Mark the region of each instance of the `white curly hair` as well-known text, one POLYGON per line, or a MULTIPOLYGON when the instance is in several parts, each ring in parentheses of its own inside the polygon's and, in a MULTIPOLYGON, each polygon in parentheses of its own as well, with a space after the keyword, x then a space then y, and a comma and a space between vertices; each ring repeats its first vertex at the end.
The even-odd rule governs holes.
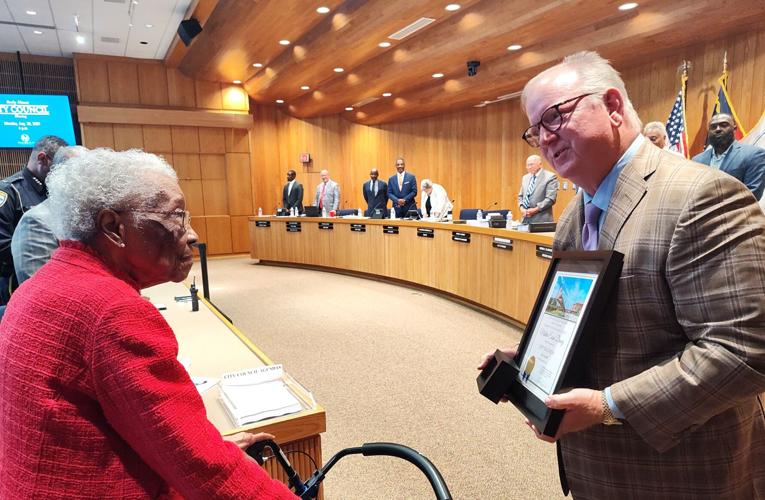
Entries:
POLYGON ((51 225, 54 233, 59 240, 72 240, 87 242, 96 234, 96 221, 101 210, 152 209, 162 198, 162 192, 157 186, 146 179, 147 174, 165 175, 177 182, 177 174, 162 157, 136 149, 118 152, 100 147, 68 159, 64 167, 54 169, 45 180, 49 191, 49 204, 52 214, 51 225))

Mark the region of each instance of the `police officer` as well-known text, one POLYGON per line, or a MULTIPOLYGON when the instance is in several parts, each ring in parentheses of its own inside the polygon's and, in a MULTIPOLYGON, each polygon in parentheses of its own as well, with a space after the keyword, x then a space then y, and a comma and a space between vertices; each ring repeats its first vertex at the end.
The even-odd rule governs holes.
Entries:
POLYGON ((47 198, 47 189, 45 185, 45 179, 50 171, 50 167, 56 152, 60 147, 68 145, 63 139, 55 136, 44 136, 35 143, 26 167, 14 174, 0 181, 0 304, 6 304, 10 297, 10 292, 16 287, 11 248, 11 241, 13 233, 23 213, 47 198))

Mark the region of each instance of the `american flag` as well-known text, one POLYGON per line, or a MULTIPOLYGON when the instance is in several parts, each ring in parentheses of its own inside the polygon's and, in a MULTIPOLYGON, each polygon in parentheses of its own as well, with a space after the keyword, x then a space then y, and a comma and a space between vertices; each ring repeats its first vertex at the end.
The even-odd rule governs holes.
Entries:
POLYGON ((688 143, 686 130, 685 107, 684 97, 685 89, 685 81, 683 81, 682 87, 679 92, 670 114, 666 126, 669 145, 669 149, 677 152, 689 159, 688 143))

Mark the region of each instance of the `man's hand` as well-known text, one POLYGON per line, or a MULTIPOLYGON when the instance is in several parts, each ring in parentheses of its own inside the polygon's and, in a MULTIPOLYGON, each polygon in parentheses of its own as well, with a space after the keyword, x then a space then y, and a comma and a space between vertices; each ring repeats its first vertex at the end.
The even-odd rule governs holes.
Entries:
POLYGON ((527 214, 527 209, 523 207, 520 207, 520 213, 525 217, 527 214))
MULTIPOLYGON (((494 355, 495 351, 491 351, 486 353, 482 356, 481 361, 477 367, 478 370, 483 370, 487 365, 494 355)), ((510 348, 498 349, 512 359, 517 354, 518 345, 516 345, 510 348)))
POLYGON ((397 204, 400 207, 404 206, 405 202, 405 200, 403 199, 398 199, 397 204))
POLYGON ((539 212, 539 208, 537 207, 530 207, 529 209, 528 207, 526 214, 527 216, 531 216, 535 215, 539 212))
POLYGON ((527 420, 526 424, 533 430, 538 438, 547 442, 554 442, 566 434, 580 431, 602 422, 603 417, 602 396, 600 391, 578 388, 565 393, 550 396, 544 401, 548 408, 566 410, 556 435, 554 438, 541 434, 537 428, 527 420))
POLYGON ((276 437, 267 433, 258 433, 254 434, 247 432, 239 432, 239 433, 227 436, 223 436, 223 440, 232 442, 238 446, 241 450, 245 450, 254 443, 268 439, 273 439, 276 437))

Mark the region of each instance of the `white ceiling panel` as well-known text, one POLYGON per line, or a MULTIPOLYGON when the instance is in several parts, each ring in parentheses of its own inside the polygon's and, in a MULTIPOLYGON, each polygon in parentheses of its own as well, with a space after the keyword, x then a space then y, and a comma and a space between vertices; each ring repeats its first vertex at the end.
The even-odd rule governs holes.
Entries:
POLYGON ((19 51, 23 53, 28 53, 27 49, 16 26, 0 24, 0 52, 14 52, 19 51))
POLYGON ((62 56, 56 31, 57 30, 44 28, 32 28, 23 26, 19 26, 19 31, 30 54, 49 56, 62 56), (40 31, 40 34, 35 33, 40 31))
POLYGON ((77 15, 79 20, 79 31, 86 33, 93 33, 93 0, 51 0, 51 6, 56 27, 60 30, 76 31, 76 27, 73 16, 77 15))
POLYGON ((5 0, 8 8, 15 22, 19 23, 50 27, 54 26, 54 22, 53 17, 48 0, 5 0), (36 12, 35 16, 26 13, 28 11, 36 12))
POLYGON ((9 10, 8 10, 7 6, 3 0, 0 0, 0 21, 5 22, 14 22, 9 10))
POLYGON ((73 52, 86 53, 93 53, 93 41, 92 37, 89 33, 59 30, 57 32, 60 45, 63 56, 67 57, 71 57, 73 52), (83 43, 78 42, 78 37, 82 37, 83 43))

